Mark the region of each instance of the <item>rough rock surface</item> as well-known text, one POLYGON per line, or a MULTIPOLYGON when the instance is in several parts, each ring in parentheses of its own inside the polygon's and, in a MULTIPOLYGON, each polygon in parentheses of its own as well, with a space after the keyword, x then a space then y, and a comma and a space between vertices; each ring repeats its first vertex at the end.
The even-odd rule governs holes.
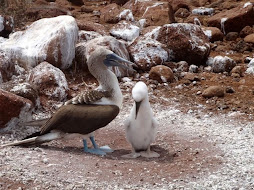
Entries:
POLYGON ((163 65, 159 65, 152 67, 149 73, 149 78, 155 80, 159 82, 172 82, 174 79, 174 74, 172 70, 168 67, 163 65))
POLYGON ((223 87, 219 86, 211 86, 209 87, 203 91, 202 96, 206 98, 217 97, 223 97, 225 94, 225 89, 223 87))
POLYGON ((217 56, 213 58, 212 68, 213 72, 217 73, 224 72, 230 72, 236 65, 235 61, 232 59, 226 56, 225 57, 219 56, 217 56))
POLYGON ((126 21, 120 21, 120 22, 113 26, 110 30, 110 34, 115 37, 118 38, 120 38, 127 41, 132 41, 138 37, 140 32, 140 28, 139 27, 135 25, 130 22, 126 21))
POLYGON ((138 67, 144 71, 148 70, 153 66, 159 65, 163 63, 168 60, 169 56, 169 54, 167 51, 166 45, 164 45, 159 42, 158 41, 148 37, 141 37, 137 39, 129 46, 129 50, 131 55, 132 56, 135 63, 138 67))
POLYGON ((167 24, 162 26, 155 29, 151 32, 145 35, 150 36, 163 44, 165 44, 169 50, 173 52, 173 61, 186 61, 190 64, 199 65, 203 64, 206 60, 210 52, 210 47, 208 37, 203 33, 202 29, 198 26, 193 24, 180 23, 175 24, 167 24))
POLYGON ((202 27, 202 29, 206 36, 209 38, 210 42, 221 41, 223 40, 224 35, 219 28, 213 27, 202 27))
POLYGON ((147 24, 150 25, 156 26, 166 24, 170 22, 168 11, 168 4, 167 2, 152 0, 153 1, 134 0, 129 0, 124 6, 124 8, 132 10, 134 16, 140 19, 146 19, 147 24))
POLYGON ((253 18, 254 16, 254 12, 253 5, 250 3, 243 3, 239 5, 239 6, 229 10, 221 12, 207 19, 207 22, 209 26, 213 26, 221 29, 224 34, 228 33, 229 32, 240 32, 245 26, 252 25, 254 24, 253 18))
POLYGON ((39 65, 32 69, 30 74, 27 80, 37 88, 39 92, 39 95, 48 97, 50 99, 55 99, 59 101, 64 101, 67 96, 68 86, 65 75, 64 74, 61 70, 46 62, 43 62, 39 64, 39 65))
POLYGON ((18 122, 25 121, 32 118, 32 113, 33 103, 29 100, 6 91, 0 89, 0 128, 9 127, 17 127, 15 126, 18 122))
POLYGON ((65 69, 70 67, 75 55, 75 44, 77 40, 78 36, 78 28, 74 18, 70 16, 59 16, 59 17, 44 19, 39 20, 30 25, 25 31, 16 32, 11 35, 9 39, 2 43, 0 48, 4 51, 21 65, 25 68, 34 67, 39 63, 46 60, 55 66, 60 68, 65 69))

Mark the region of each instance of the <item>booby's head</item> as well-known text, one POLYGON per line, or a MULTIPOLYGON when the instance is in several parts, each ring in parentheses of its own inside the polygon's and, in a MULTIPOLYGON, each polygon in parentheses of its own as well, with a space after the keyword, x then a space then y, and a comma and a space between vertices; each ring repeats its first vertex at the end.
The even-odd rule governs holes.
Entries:
POLYGON ((148 89, 145 83, 140 81, 141 82, 136 83, 136 84, 132 90, 132 96, 135 102, 136 106, 136 117, 137 119, 138 112, 141 104, 143 100, 147 99, 148 97, 148 89))
POLYGON ((122 58, 104 47, 98 47, 93 51, 88 59, 88 62, 87 62, 90 72, 94 65, 102 67, 105 69, 108 69, 106 68, 112 66, 116 66, 120 67, 134 71, 132 68, 122 64, 120 63, 122 62, 126 63, 130 65, 136 66, 135 64, 127 60, 122 58))

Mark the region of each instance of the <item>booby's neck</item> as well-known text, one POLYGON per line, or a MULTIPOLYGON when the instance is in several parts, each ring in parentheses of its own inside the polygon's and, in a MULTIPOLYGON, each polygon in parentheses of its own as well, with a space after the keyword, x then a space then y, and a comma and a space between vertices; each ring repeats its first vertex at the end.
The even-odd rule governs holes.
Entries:
MULTIPOLYGON (((110 103, 116 105, 120 108, 122 107, 123 96, 119 86, 118 80, 115 74, 111 71, 102 67, 98 67, 95 69, 90 69, 91 74, 96 78, 99 83, 99 87, 97 89, 99 90, 108 91, 113 94, 108 98, 109 102, 109 103, 107 102, 108 105, 110 103)), ((103 102, 102 103, 103 105, 103 102)))

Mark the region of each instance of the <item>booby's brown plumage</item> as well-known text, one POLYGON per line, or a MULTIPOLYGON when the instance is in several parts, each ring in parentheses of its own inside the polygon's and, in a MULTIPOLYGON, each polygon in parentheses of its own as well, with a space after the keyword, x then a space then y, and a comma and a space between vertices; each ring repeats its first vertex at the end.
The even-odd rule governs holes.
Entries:
POLYGON ((33 135, 28 138, 21 141, 7 144, 1 146, 20 145, 25 145, 38 144, 62 138, 66 138, 73 137, 73 135, 80 135, 84 138, 89 137, 94 145, 94 150, 87 148, 86 140, 84 140, 84 148, 85 152, 89 152, 104 155, 99 149, 96 144, 91 133, 96 130, 105 126, 113 120, 117 116, 122 105, 122 94, 116 76, 107 68, 110 66, 120 66, 128 69, 128 67, 115 61, 127 62, 125 63, 134 64, 126 60, 122 59, 111 51, 101 47, 99 47, 91 54, 87 62, 89 70, 93 76, 99 81, 99 87, 91 91, 80 94, 68 101, 58 110, 53 115, 42 127, 40 132, 33 135))

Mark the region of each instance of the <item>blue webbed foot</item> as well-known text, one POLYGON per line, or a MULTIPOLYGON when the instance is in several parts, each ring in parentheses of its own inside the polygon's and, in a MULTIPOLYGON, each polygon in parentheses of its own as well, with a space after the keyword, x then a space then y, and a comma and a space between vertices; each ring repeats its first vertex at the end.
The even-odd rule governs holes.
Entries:
POLYGON ((93 136, 91 136, 90 139, 92 143, 94 148, 88 148, 87 143, 87 142, 84 138, 83 142, 84 146, 84 150, 85 152, 94 154, 99 155, 106 155, 106 153, 110 153, 114 151, 108 146, 107 145, 99 148, 95 141, 93 136))

